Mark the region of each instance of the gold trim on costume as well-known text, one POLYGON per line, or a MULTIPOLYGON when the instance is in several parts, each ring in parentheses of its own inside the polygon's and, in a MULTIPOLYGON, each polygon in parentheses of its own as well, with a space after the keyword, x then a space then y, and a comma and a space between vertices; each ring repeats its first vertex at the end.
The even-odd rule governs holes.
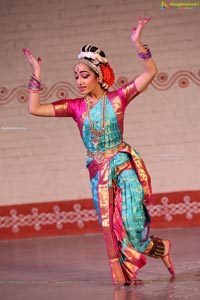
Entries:
POLYGON ((54 104, 54 108, 56 116, 60 116, 67 117, 68 115, 68 110, 67 112, 68 104, 65 102, 61 103, 58 103, 54 104))

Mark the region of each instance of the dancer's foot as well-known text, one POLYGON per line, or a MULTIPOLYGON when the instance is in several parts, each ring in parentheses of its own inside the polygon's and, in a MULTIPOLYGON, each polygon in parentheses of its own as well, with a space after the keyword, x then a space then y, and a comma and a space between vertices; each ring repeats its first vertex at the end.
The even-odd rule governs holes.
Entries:
POLYGON ((161 258, 163 262, 166 266, 168 270, 172 275, 173 276, 175 276, 174 266, 170 255, 171 246, 171 242, 168 240, 162 240, 163 243, 165 247, 165 251, 163 256, 161 258))

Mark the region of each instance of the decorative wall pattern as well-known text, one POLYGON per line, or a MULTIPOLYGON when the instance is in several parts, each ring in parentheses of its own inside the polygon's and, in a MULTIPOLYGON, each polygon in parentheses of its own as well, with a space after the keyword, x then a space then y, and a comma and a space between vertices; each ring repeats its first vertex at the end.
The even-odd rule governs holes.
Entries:
MULTIPOLYGON (((91 199, 85 199, 85 200, 54 202, 50 203, 26 204, 15 206, 0 207, 0 239, 6 239, 27 237, 40 236, 62 235, 73 234, 79 234, 91 232, 99 232, 100 228, 95 210, 91 199)), ((193 192, 179 192, 164 194, 166 195, 160 194, 154 195, 154 203, 148 206, 148 207, 152 220, 152 227, 155 228, 181 227, 200 226, 200 193, 192 191, 193 192)))
POLYGON ((185 195, 182 200, 181 202, 175 203, 170 203, 170 201, 168 197, 162 197, 161 200, 161 204, 151 205, 149 206, 149 210, 151 217, 159 217, 163 216, 166 221, 171 222, 178 215, 184 215, 185 219, 189 220, 193 219, 195 214, 200 214, 200 202, 195 201, 191 201, 191 199, 189 195, 185 195))
MULTIPOLYGON (((187 88, 191 82, 200 87, 200 69, 196 75, 188 70, 181 70, 174 73, 170 78, 167 73, 163 72, 159 73, 153 81, 152 80, 151 86, 156 89, 160 91, 164 91, 170 89, 174 85, 178 83, 179 88, 187 88)), ((64 81, 60 81, 52 85, 49 89, 44 85, 42 85, 41 92, 41 101, 46 101, 52 97, 56 99, 74 97, 80 96, 79 92, 73 85, 69 83, 64 81)), ((17 101, 21 103, 24 103, 28 101, 28 91, 27 86, 23 85, 17 87, 10 91, 5 87, 0 87, 0 105, 4 105, 13 101, 17 101)), ((118 88, 128 82, 128 79, 125 77, 120 77, 113 86, 112 89, 118 88)))
POLYGON ((196 85, 200 86, 200 69, 197 74, 197 75, 188 70, 181 70, 174 73, 170 78, 167 73, 162 72, 158 74, 151 84, 155 89, 162 91, 168 90, 169 89, 174 85, 178 83, 178 86, 181 88, 186 88, 189 86, 190 82, 194 83, 196 85))
POLYGON ((83 209, 81 205, 81 200, 79 204, 74 204, 70 211, 63 210, 59 205, 52 205, 52 211, 46 212, 40 211, 37 207, 33 206, 28 214, 19 213, 18 209, 11 209, 8 216, 4 216, 0 217, 0 229, 3 228, 11 229, 13 233, 18 233, 22 227, 33 227, 35 231, 40 231, 44 226, 51 225, 55 225, 56 229, 61 230, 64 224, 72 224, 78 228, 83 228, 87 222, 91 221, 93 222, 97 220, 97 216, 95 210, 96 209, 83 209))

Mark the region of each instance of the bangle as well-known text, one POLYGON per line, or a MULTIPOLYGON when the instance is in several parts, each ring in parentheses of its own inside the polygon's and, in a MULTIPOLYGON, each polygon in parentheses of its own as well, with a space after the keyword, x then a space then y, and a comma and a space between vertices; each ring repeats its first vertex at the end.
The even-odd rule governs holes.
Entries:
POLYGON ((32 74, 28 85, 28 89, 33 92, 37 92, 40 91, 41 82, 40 82, 34 74, 32 74))
POLYGON ((144 60, 147 60, 151 58, 152 56, 150 51, 147 45, 144 45, 144 47, 146 50, 146 52, 142 52, 138 53, 138 57, 144 60))
POLYGON ((34 73, 30 76, 33 77, 36 81, 41 82, 41 80, 39 80, 39 79, 34 73))

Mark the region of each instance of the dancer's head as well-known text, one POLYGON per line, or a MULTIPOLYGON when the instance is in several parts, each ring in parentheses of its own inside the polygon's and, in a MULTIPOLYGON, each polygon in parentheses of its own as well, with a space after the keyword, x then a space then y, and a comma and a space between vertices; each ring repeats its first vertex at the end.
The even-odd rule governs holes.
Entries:
MULTIPOLYGON (((91 73, 92 71, 94 77, 96 78, 96 83, 100 84, 103 89, 106 90, 114 83, 114 74, 112 69, 109 64, 104 52, 95 46, 91 45, 86 45, 81 48, 81 52, 78 56, 78 60, 75 66, 75 77, 76 79, 76 74, 82 70, 82 74, 85 67, 86 73, 88 72, 87 71, 91 73)), ((86 77, 88 75, 86 74, 85 74, 86 77)))

